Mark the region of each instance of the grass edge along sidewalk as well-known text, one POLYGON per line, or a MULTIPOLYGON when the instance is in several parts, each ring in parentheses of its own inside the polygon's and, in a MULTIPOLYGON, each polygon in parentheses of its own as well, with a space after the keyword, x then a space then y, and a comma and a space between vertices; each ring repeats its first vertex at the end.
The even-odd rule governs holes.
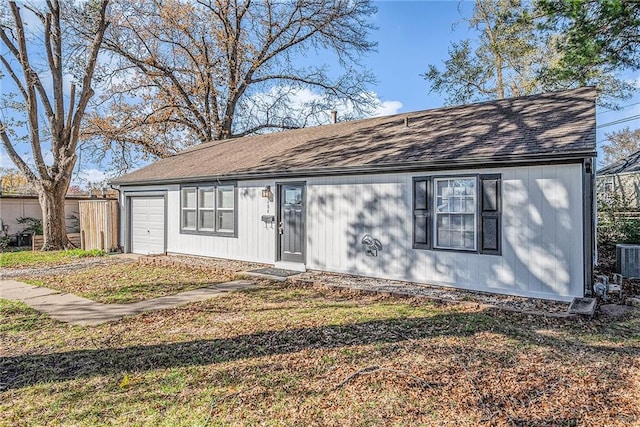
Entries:
POLYGON ((244 280, 237 280, 213 285, 168 296, 161 297, 129 304, 103 304, 75 295, 58 291, 43 287, 39 287, 14 280, 1 280, 0 285, 0 298, 20 301, 37 310, 45 313, 57 320, 76 325, 96 325, 110 321, 117 320, 125 316, 151 311, 165 309, 192 302, 201 301, 233 291, 241 290, 253 286, 255 282, 244 280))

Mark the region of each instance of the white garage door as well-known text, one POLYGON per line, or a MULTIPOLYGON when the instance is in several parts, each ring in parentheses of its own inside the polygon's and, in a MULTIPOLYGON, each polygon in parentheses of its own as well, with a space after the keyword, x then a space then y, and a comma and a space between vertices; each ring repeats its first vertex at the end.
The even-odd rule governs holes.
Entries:
POLYGON ((131 197, 131 252, 139 254, 157 254, 165 252, 165 202, 163 197, 131 197))

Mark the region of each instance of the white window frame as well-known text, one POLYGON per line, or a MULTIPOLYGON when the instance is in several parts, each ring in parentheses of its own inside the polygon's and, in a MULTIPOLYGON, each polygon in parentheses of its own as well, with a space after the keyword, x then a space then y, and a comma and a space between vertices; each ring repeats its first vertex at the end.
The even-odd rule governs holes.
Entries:
POLYGON ((215 232, 216 230, 216 188, 213 186, 202 186, 198 187, 197 200, 198 204, 197 221, 197 229, 202 231, 215 232), (211 212, 213 216, 213 222, 212 227, 202 227, 202 217, 201 212, 211 212), (209 191, 213 193, 213 198, 212 207, 208 208, 203 206, 202 201, 202 193, 209 191))
MULTIPOLYGON (((433 182, 433 247, 436 249, 477 252, 478 240, 478 218, 479 212, 478 189, 478 176, 460 176, 448 176, 434 177, 433 182), (474 185, 472 194, 467 194, 456 196, 455 194, 446 197, 456 197, 463 199, 472 196, 474 207, 473 212, 465 211, 458 211, 440 212, 438 206, 438 197, 444 198, 444 195, 438 194, 440 182, 450 182, 458 180, 466 180, 473 181, 474 185), (464 234, 470 232, 464 230, 464 221, 462 221, 460 230, 463 246, 453 246, 440 244, 439 239, 438 228, 439 218, 447 215, 451 216, 456 215, 460 215, 461 217, 473 215, 473 234, 472 238, 473 244, 473 248, 464 247, 464 234)), ((449 228, 448 232, 456 231, 449 228)), ((448 184, 446 188, 452 188, 448 184)))
POLYGON ((614 180, 612 176, 605 176, 604 179, 603 191, 606 195, 615 193, 614 192, 614 180))
POLYGON ((216 191, 215 210, 216 208, 215 217, 215 226, 217 231, 222 233, 226 232, 228 233, 232 233, 234 229, 225 229, 221 228, 220 219, 220 212, 232 212, 234 216, 234 225, 235 223, 235 197, 236 196, 232 197, 233 202, 233 206, 231 208, 225 207, 221 207, 220 204, 224 198, 218 197, 222 189, 226 189, 231 188, 231 191, 234 192, 234 187, 229 185, 222 185, 217 187, 216 186, 216 191))
POLYGON ((181 213, 180 218, 181 230, 194 231, 198 229, 198 191, 197 187, 184 187, 180 189, 180 203, 181 213), (184 197, 186 191, 195 191, 195 205, 193 208, 184 206, 185 202, 185 195, 184 197), (187 227, 185 223, 185 212, 195 212, 195 227, 187 227))
POLYGON ((216 184, 206 183, 199 185, 185 185, 180 188, 180 233, 186 234, 215 235, 229 237, 235 237, 237 228, 237 192, 235 183, 228 183, 216 184), (233 195, 233 208, 218 208, 218 194, 219 188, 225 188, 232 189, 233 195), (220 211, 233 212, 233 229, 223 229, 219 228, 219 221, 218 217, 220 211), (196 196, 195 209, 190 207, 184 207, 184 190, 195 190, 196 196), (213 212, 213 228, 205 227, 201 227, 201 212, 213 212), (202 207, 202 191, 213 191, 213 208, 202 207), (184 218, 185 211, 195 212, 196 225, 195 228, 189 227, 185 227, 184 218))

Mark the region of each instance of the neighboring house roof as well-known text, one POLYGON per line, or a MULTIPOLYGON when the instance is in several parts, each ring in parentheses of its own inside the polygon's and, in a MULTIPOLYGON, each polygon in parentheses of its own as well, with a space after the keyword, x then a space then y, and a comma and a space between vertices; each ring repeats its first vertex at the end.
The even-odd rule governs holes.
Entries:
POLYGON ((624 158, 602 168, 597 171, 597 176, 612 175, 626 173, 640 172, 640 151, 638 151, 624 158))
MULTIPOLYGON (((27 199, 32 200, 30 199, 38 200, 39 197, 37 195, 23 194, 12 194, 14 193, 9 194, 0 192, 0 199, 27 199)), ((92 197, 88 195, 66 195, 64 200, 96 200, 97 196, 92 197)), ((117 200, 117 197, 109 195, 105 198, 108 199, 117 200)), ((105 199, 100 197, 99 199, 105 199)))
POLYGON ((595 156, 595 88, 587 87, 572 90, 380 117, 206 143, 200 144, 178 154, 156 162, 113 181, 114 184, 139 184, 211 179, 246 179, 264 177, 306 176, 352 172, 394 171, 484 164, 488 165, 518 161, 547 161, 563 157, 595 156))

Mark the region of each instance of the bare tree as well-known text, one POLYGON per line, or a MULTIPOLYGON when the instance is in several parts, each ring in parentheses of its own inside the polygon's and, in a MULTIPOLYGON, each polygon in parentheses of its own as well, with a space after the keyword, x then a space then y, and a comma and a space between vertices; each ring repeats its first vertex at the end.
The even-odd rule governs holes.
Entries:
POLYGON ((367 18, 376 11, 368 0, 298 0, 288 1, 264 0, 259 1, 243 0, 128 0, 114 3, 117 17, 105 37, 105 48, 113 54, 113 63, 117 65, 101 113, 92 116, 85 134, 98 137, 107 147, 115 142, 122 149, 132 144, 155 156, 163 157, 189 145, 268 131, 296 128, 318 122, 318 117, 329 112, 339 102, 346 102, 357 108, 366 108, 372 99, 366 88, 374 79, 368 71, 359 71, 358 59, 376 46, 367 39, 368 31, 373 28, 367 18), (335 54, 343 67, 340 76, 323 64, 317 67, 317 55, 335 54), (302 105, 293 102, 300 92, 310 89, 320 94, 302 105))
POLYGON ((70 245, 66 232, 65 223, 64 201, 75 164, 81 122, 90 99, 93 95, 92 82, 98 54, 107 25, 106 11, 109 0, 73 5, 55 0, 48 0, 43 8, 27 5, 23 5, 37 20, 42 27, 42 34, 37 35, 25 25, 20 7, 13 0, 1 5, 0 39, 3 49, 0 53, 0 63, 15 86, 19 101, 4 97, 5 114, 0 117, 0 137, 4 148, 15 165, 37 191, 43 215, 44 250, 62 249, 70 245), (86 43, 65 48, 65 39, 78 40, 73 27, 64 25, 64 14, 73 15, 76 20, 83 19, 91 24, 92 37, 86 43), (64 84, 74 77, 68 73, 77 72, 77 84, 72 82, 68 93, 64 84), (30 147, 29 155, 22 154, 25 141, 30 147), (21 127, 26 128, 25 138, 21 138, 21 127), (23 122, 15 117, 21 114, 25 118, 23 122))
POLYGON ((605 139, 605 143, 602 147, 604 155, 602 163, 604 166, 626 158, 636 153, 640 150, 640 128, 632 130, 629 126, 623 129, 606 134, 605 139))

